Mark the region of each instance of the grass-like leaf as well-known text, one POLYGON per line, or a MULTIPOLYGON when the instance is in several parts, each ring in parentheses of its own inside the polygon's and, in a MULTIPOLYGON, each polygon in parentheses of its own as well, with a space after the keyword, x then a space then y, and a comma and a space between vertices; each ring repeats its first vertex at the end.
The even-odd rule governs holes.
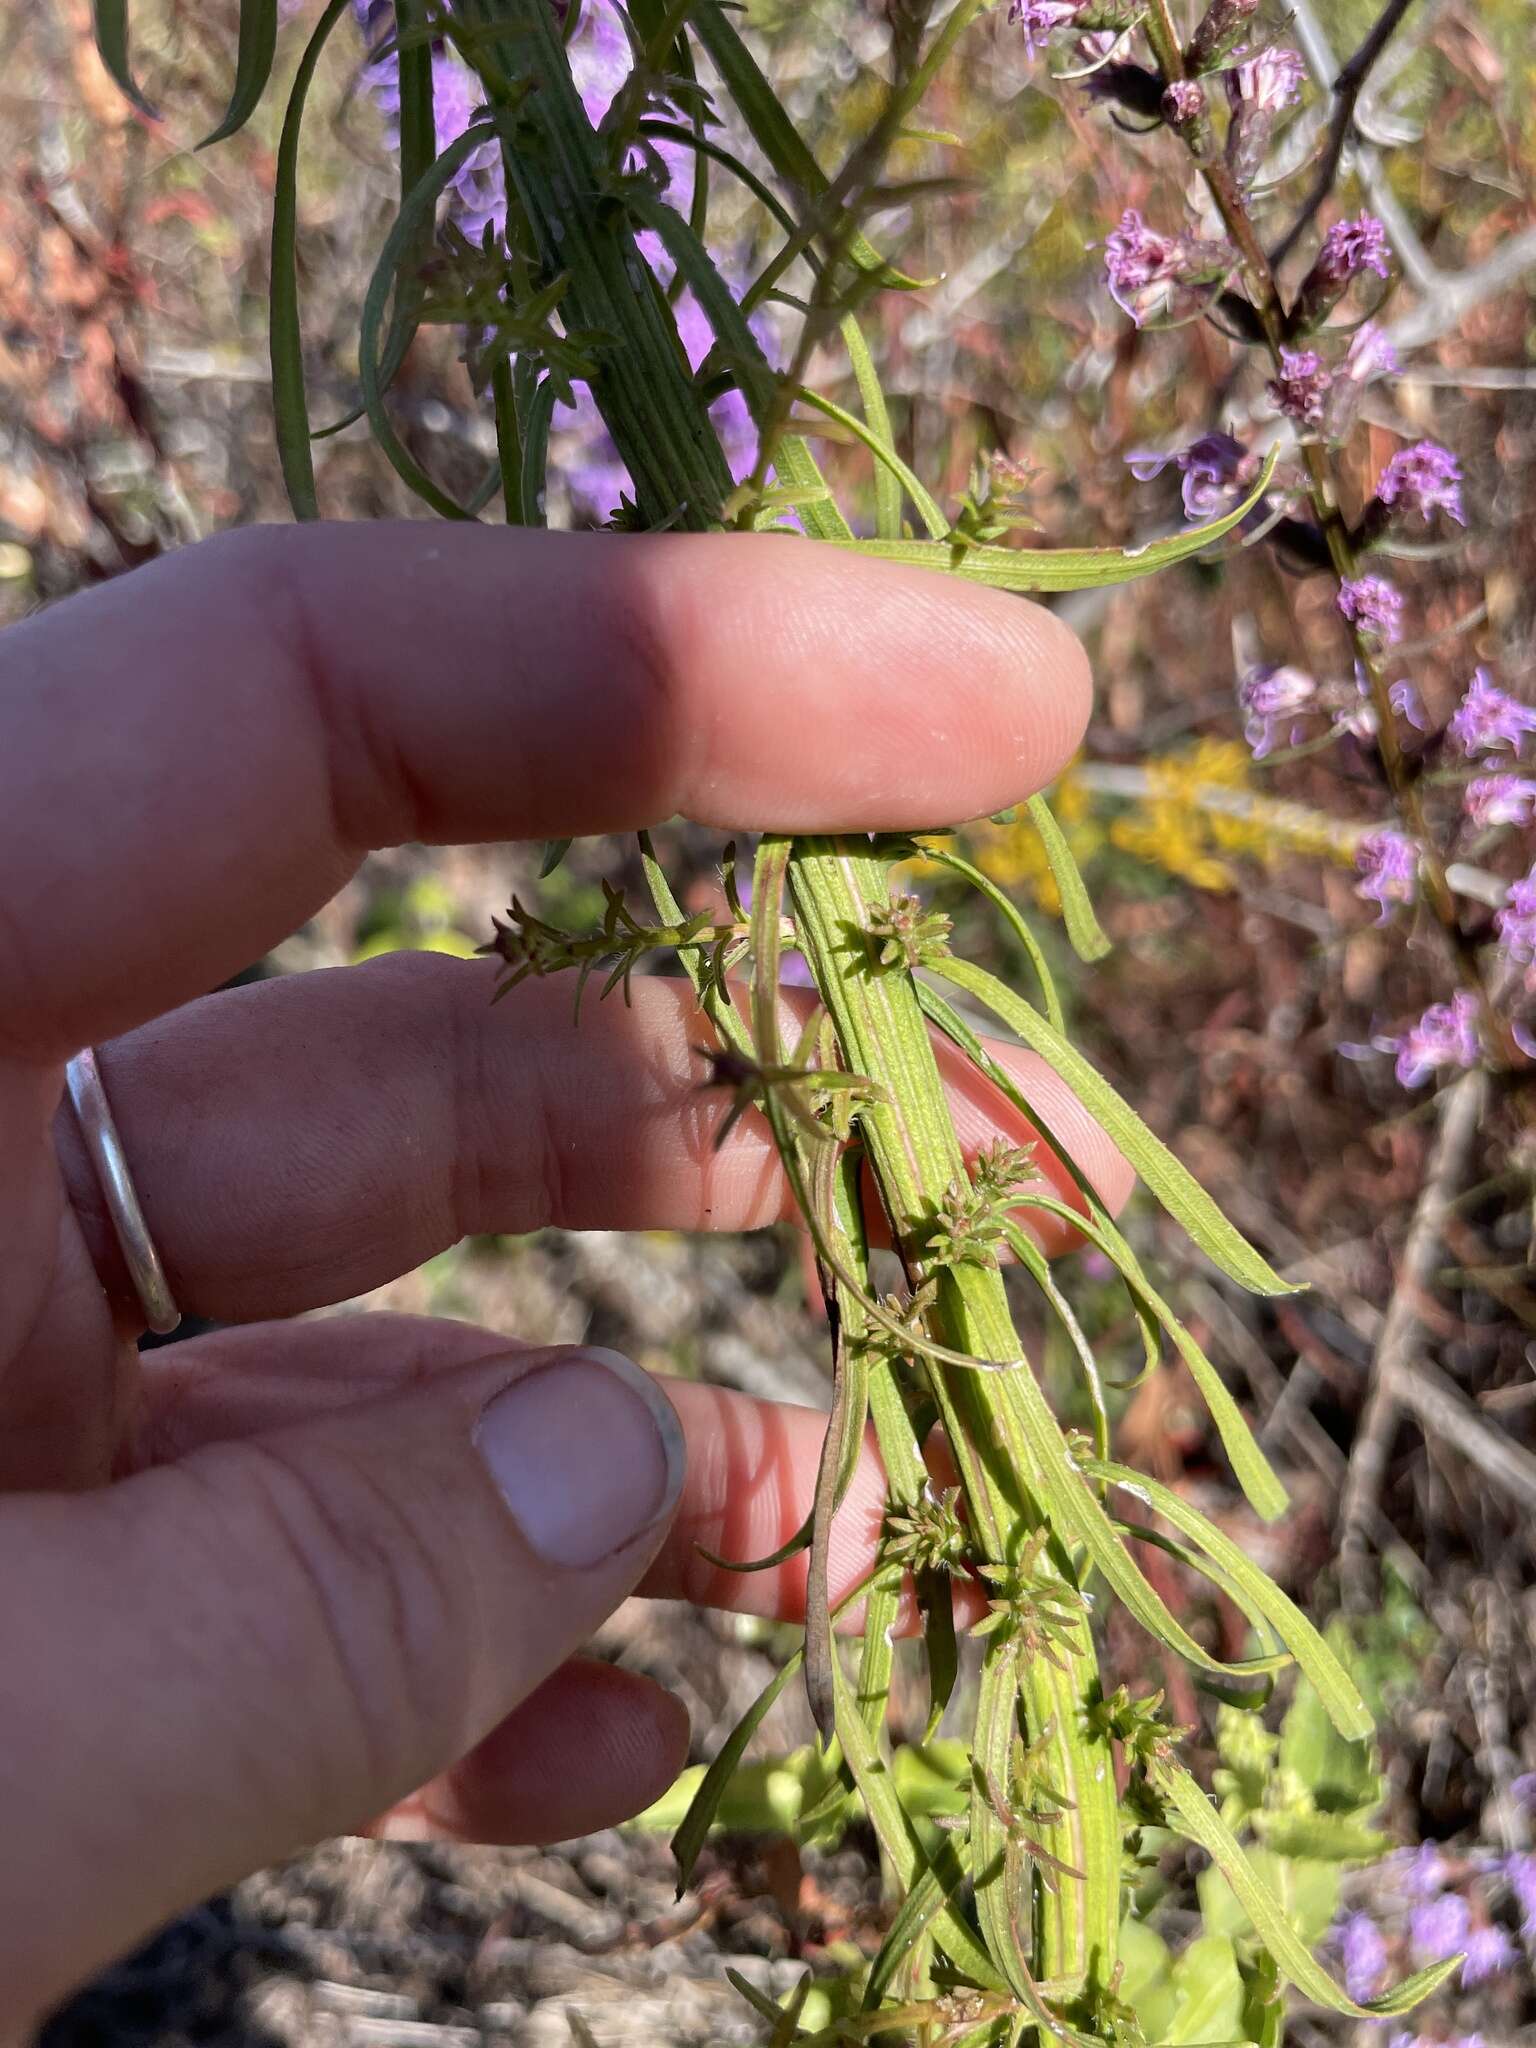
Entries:
POLYGON ((95 44, 104 66, 121 91, 140 112, 151 120, 159 120, 158 111, 141 91, 133 75, 129 54, 129 25, 127 0, 93 0, 93 23, 95 44))
POLYGON ((1000 589, 1024 593, 1093 589, 1139 580, 1194 555, 1232 531, 1255 509, 1269 487, 1279 455, 1272 451, 1250 496, 1221 517, 1138 549, 1010 549, 980 544, 958 547, 946 542, 856 538, 838 543, 866 555, 948 573, 1000 589))
POLYGON ((1070 942, 1078 956, 1088 964, 1106 956, 1112 944, 1100 926, 1075 857, 1044 796, 1030 797, 1025 808, 1041 842, 1062 903, 1063 918, 1070 942))
POLYGON ((1338 1658, 1306 1616, 1242 1550, 1213 1523, 1169 1487, 1119 1463, 1100 1459, 1082 1462, 1083 1472, 1103 1479, 1148 1504, 1220 1566, 1228 1581, 1239 1589, 1240 1606, 1252 1618, 1262 1620, 1286 1646, 1312 1684, 1339 1734, 1352 1742, 1364 1739, 1373 1732, 1373 1723, 1365 1702, 1338 1658))
POLYGON ((1145 1123, 1050 1021, 989 972, 972 963, 951 957, 936 962, 929 971, 957 986, 993 1012, 1030 1048, 1043 1056, 1115 1142, 1158 1200, 1220 1269, 1249 1290, 1262 1295, 1283 1295, 1302 1291, 1282 1279, 1224 1216, 1215 1201, 1145 1123))
POLYGON ((1416 1973, 1385 1995, 1363 2003, 1353 2000, 1324 1970, 1289 1923, 1280 1904, 1252 1866, 1244 1850, 1209 1799, 1183 1767, 1170 1758, 1149 1765, 1150 1780, 1169 1808, 1171 1823, 1190 1840, 1205 1849, 1224 1876, 1283 1977, 1314 2002, 1330 2010, 1362 2020, 1394 2017, 1410 2010, 1437 1989, 1460 1967, 1460 1955, 1416 1973))
POLYGON ((338 21, 348 12, 350 0, 330 0, 307 42, 293 81, 281 130, 274 187, 269 305, 269 340, 275 434, 284 486, 296 519, 305 520, 319 518, 307 404, 297 252, 298 168, 305 103, 324 48, 338 21))
POLYGON ((237 133, 254 114, 270 78, 275 54, 278 20, 278 0, 241 0, 238 27, 236 74, 229 105, 218 126, 197 146, 204 149, 237 133))

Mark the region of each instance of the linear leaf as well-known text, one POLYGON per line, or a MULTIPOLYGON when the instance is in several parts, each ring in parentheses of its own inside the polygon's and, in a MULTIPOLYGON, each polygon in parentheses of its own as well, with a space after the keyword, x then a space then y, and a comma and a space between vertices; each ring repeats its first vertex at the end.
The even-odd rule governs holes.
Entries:
MULTIPOLYGON (((707 0, 692 11, 689 24, 722 78, 731 99, 770 165, 791 189, 813 204, 827 194, 831 184, 785 111, 782 103, 717 0, 707 0)), ((844 254, 857 269, 873 274, 886 289, 919 289, 936 281, 911 277, 887 263, 860 232, 848 236, 844 254)))
POLYGON ((286 495, 297 520, 319 518, 307 404, 297 260, 298 165, 305 102, 323 49, 337 23, 348 10, 349 0, 330 0, 307 43, 293 81, 281 130, 274 186, 269 305, 269 341, 275 435, 286 495))
POLYGON ((930 541, 855 538, 837 543, 869 556, 929 568, 1001 589, 1023 593, 1101 588, 1141 579, 1188 558, 1235 529, 1259 502, 1270 484, 1278 454, 1272 451, 1252 492, 1243 502, 1219 518, 1138 549, 1010 549, 978 544, 965 547, 930 541))
POLYGON ((1288 1648, 1311 1683, 1339 1734, 1352 1742, 1364 1739, 1374 1731, 1371 1716, 1356 1686, 1320 1633, 1299 1609, 1217 1526, 1169 1487, 1133 1469, 1106 1459, 1083 1461, 1081 1470, 1106 1480, 1148 1504, 1217 1563, 1241 1592, 1240 1604, 1251 1617, 1263 1620, 1288 1648))
POLYGON ((240 0, 235 81, 228 107, 218 126, 197 147, 205 148, 229 138, 245 125, 256 108, 270 78, 275 54, 278 20, 278 0, 240 0))
POLYGON ((1004 918, 1026 952, 1039 982, 1047 1016, 1058 1031, 1065 1031, 1065 1019, 1055 981, 1041 945, 1019 909, 1002 889, 976 865, 949 847, 922 843, 918 850, 923 859, 945 866, 965 879, 988 899, 1004 918))
POLYGON ((1286 1918, 1278 1900, 1260 1878, 1239 1843, 1205 1794, 1182 1766, 1168 1758, 1148 1766, 1152 1782, 1168 1806, 1180 1832, 1207 1851, 1227 1881, 1284 1978, 1317 2003, 1339 2013, 1365 2020, 1396 2016, 1410 2010, 1439 1987, 1460 1967, 1459 1955, 1415 1974, 1381 1997, 1359 2004, 1338 1986, 1311 1954, 1286 1918))
POLYGON ((1036 795, 1027 800, 1026 809, 1040 839, 1062 903, 1063 917, 1071 944, 1081 960, 1091 963, 1106 956, 1112 944, 1100 926, 1075 857, 1044 796, 1036 795))
POLYGON ((1273 1296, 1302 1291, 1282 1279, 1225 1217, 1211 1196, 1101 1075, 1044 1016, 987 971, 967 961, 949 957, 934 963, 931 972, 963 989, 994 1012, 1031 1049, 1041 1054, 1112 1138, 1159 1201, 1219 1268, 1252 1292, 1273 1296))
POLYGON ((1224 1677, 1250 1677, 1284 1666, 1289 1657, 1271 1655, 1227 1664, 1214 1657, 1189 1635, 1142 1573, 1115 1532, 1103 1508, 1069 1456, 1058 1424, 1028 1368, 999 1382, 1021 1428, 1035 1464, 1035 1481, 1050 1508, 1054 1529, 1079 1541, 1132 1616, 1150 1633, 1195 1666, 1224 1677))
POLYGON ((380 357, 380 336, 385 309, 398 283, 402 266, 417 247, 424 223, 430 223, 442 192, 472 153, 500 131, 495 122, 476 122, 454 141, 415 185, 402 204, 373 273, 364 302, 359 339, 360 373, 365 407, 375 438, 384 454, 409 488, 440 516, 462 521, 473 516, 429 477, 396 434, 384 405, 385 378, 380 357))
POLYGON ((678 1895, 688 1888, 700 1853, 727 1787, 757 1729, 800 1668, 803 1654, 797 1650, 787 1659, 733 1729, 705 1772, 685 1817, 671 1839, 671 1847, 678 1865, 678 1895))
POLYGON ((878 470, 897 482, 910 498, 933 539, 941 539, 949 530, 948 520, 916 475, 881 434, 835 402, 803 386, 796 392, 800 401, 810 405, 854 435, 875 457, 878 470))
MULTIPOLYGON (((856 316, 848 313, 841 323, 841 331, 857 384, 865 417, 871 429, 886 446, 895 446, 885 397, 874 360, 856 316)), ((902 494, 898 477, 883 463, 876 463, 874 479, 877 533, 881 538, 902 538, 902 494)))
POLYGON ((159 120, 158 111, 146 98, 134 79, 129 58, 129 29, 127 0, 94 0, 93 21, 95 43, 104 66, 118 87, 138 110, 151 120, 159 120))
MULTIPOLYGON (((626 205, 644 224, 658 234, 697 299, 720 345, 730 356, 738 384, 755 424, 761 428, 770 414, 776 379, 736 300, 703 247, 681 216, 633 179, 624 186, 626 205)), ((802 521, 808 534, 817 539, 842 542, 852 533, 832 499, 818 465, 801 437, 782 434, 772 450, 775 471, 789 485, 827 494, 824 502, 815 497, 803 506, 802 521)))
POLYGON ((1027 1995, 1031 1983, 1029 1955, 1024 1948, 1032 1915, 1021 1910, 1016 1893, 1019 1848, 1010 1841, 1006 1812, 999 1813, 996 1801, 1009 1799, 1020 1674, 1014 1645, 995 1636, 988 1640, 979 1678, 971 1760, 970 1837, 977 1916, 992 1957, 1001 1965, 1015 1995, 1027 1995))

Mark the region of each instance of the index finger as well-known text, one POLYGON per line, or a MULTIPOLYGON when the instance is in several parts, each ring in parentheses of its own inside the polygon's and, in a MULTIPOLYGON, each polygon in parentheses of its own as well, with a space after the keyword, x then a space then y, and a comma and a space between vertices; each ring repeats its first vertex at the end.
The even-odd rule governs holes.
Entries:
POLYGON ((961 820, 1013 803, 1049 781, 1078 743, 1088 712, 1087 664, 1072 634, 1046 611, 1016 598, 786 537, 566 535, 417 523, 251 529, 190 549, 9 629, 0 639, 0 1046, 29 1057, 62 1057, 214 987, 313 915, 371 847, 613 832, 683 815, 734 829, 902 829, 961 820))

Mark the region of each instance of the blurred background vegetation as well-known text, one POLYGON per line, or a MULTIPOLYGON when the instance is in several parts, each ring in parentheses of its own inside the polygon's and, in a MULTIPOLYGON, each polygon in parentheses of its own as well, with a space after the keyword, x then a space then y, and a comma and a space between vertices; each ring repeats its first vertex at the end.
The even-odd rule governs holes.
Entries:
MULTIPOLYGON (((1173 1367, 1116 1400, 1123 1454, 1192 1493, 1323 1620, 1338 1610, 1335 1517, 1434 1129, 1431 1093, 1404 1094, 1373 1043, 1442 993, 1409 925, 1379 930, 1353 891, 1352 842, 1382 811, 1365 756, 1340 745, 1255 764, 1241 741, 1234 682, 1260 656, 1336 675, 1346 654, 1326 593, 1257 547, 1060 605, 1091 646, 1099 690, 1093 726, 1056 800, 1116 950, 1091 973, 1072 965, 1030 837, 1002 823, 973 834, 981 864, 1038 910, 1080 1041, 1306 1296, 1259 1304, 1228 1290, 1148 1208, 1128 1225, 1250 1410, 1298 1505, 1278 1531, 1247 1516, 1173 1367)), ((94 57, 86 0, 17 0, 0 35, 0 621, 233 524, 286 517, 269 423, 265 337, 268 224, 280 93, 233 143, 196 153, 228 94, 235 24, 232 0, 163 0, 136 9, 135 63, 160 122, 127 108, 94 57)), ((724 1963, 778 1995, 810 1964, 847 1963, 876 1944, 883 1911, 869 1842, 857 1828, 794 1839, 810 1767, 743 1786, 742 1831, 713 1845, 698 1889, 674 1907, 660 1838, 617 1834, 547 1856, 341 1843, 249 1883, 120 1967, 54 2023, 53 2042, 393 2042, 404 2048, 569 2040, 671 2044, 751 2038, 724 1963)), ((1097 245, 1127 205, 1172 225, 1190 198, 1167 137, 1116 131, 1076 85, 1053 83, 997 9, 925 106, 935 140, 904 145, 893 174, 956 177, 954 194, 883 221, 882 244, 931 287, 878 301, 873 328, 903 456, 951 507, 983 457, 1002 453, 1044 538, 1136 545, 1180 523, 1175 483, 1135 483, 1125 457, 1264 413, 1211 325, 1133 330, 1106 297, 1097 245)), ((1502 1091, 1474 1136, 1434 1269, 1417 1289, 1423 1356, 1444 1398, 1395 1428, 1369 1538, 1385 1562, 1382 1597, 1346 1625, 1382 1712, 1386 1831, 1440 1842, 1477 1920, 1520 1926, 1498 1859, 1532 1846, 1521 1779, 1536 1766, 1536 1600, 1530 1574, 1536 1482, 1536 1282, 1528 1096, 1502 1091)), ((1419 0, 1362 101, 1363 151, 1341 190, 1387 208, 1406 282, 1384 311, 1406 374, 1372 388, 1347 457, 1361 498, 1400 437, 1431 433, 1458 453, 1467 479, 1468 534, 1403 561, 1417 678, 1433 724, 1444 723, 1477 661, 1528 694, 1536 616, 1536 28, 1529 0, 1419 0)), ((791 1234, 725 1243, 549 1233, 465 1243, 366 1302, 472 1317, 525 1336, 615 1343, 650 1367, 824 1403, 823 1337, 791 1234)), ((540 883, 533 849, 401 850, 375 858, 322 915, 251 972, 284 973, 409 945, 468 955, 514 887, 553 922, 583 925, 601 914, 600 878, 631 874, 627 847, 597 840, 540 883)), ((355 402, 357 312, 396 198, 380 117, 359 87, 364 40, 341 34, 326 56, 305 148, 301 235, 313 415, 339 418, 355 402)), ((766 65, 826 165, 840 160, 877 110, 892 16, 874 3, 752 1, 745 16, 766 65)), ((704 1756, 761 1683, 779 1646, 770 1630, 630 1604, 604 1642, 682 1691, 704 1756)), ((475 488, 495 447, 450 327, 424 329, 394 389, 403 435, 450 487, 475 488)), ((361 425, 316 445, 321 507, 340 518, 416 515, 361 425)), ((1419 2021, 1427 2037, 1514 2038, 1536 2015, 1525 1956, 1419 2021)), ((1079 1258, 1074 1297, 1109 1377, 1131 1379, 1139 1340, 1109 1283, 1079 1258)), ((1127 1628, 1109 1655, 1133 1690, 1168 1684, 1176 1718, 1219 1732, 1207 1706, 1127 1628)), ((722 178, 710 240, 745 263, 772 247, 767 217, 722 178)), ((1304 24, 1342 56, 1374 18, 1363 0, 1311 0, 1304 24)), ((1282 144, 1279 171, 1305 185, 1328 108, 1315 86, 1282 144)), ((719 845, 679 827, 670 842, 696 908, 714 899, 719 845)), ((1191 1923, 1195 1874, 1172 1852, 1158 1876, 1161 1925, 1176 1943, 1191 1923)), ((1167 1560, 1160 1589, 1194 1627, 1230 1631, 1231 1617, 1167 1560)), ((1011 974, 1008 938, 918 876, 963 921, 956 943, 1011 974)), ((1343 1886, 1404 1944, 1391 1871, 1343 1886)), ((765 1749, 792 1753, 809 1732, 787 1695, 765 1749)), ((865 504, 866 458, 831 447, 847 502, 865 504)), ((290 5, 278 70, 291 73, 311 9, 290 5)), ((846 399, 847 365, 829 352, 808 381, 846 399)), ((1063 1398, 1072 1378, 1035 1326, 1046 1375, 1063 1398)), ((1517 833, 1500 854, 1506 879, 1536 851, 1517 833)), ((551 517, 580 524, 580 497, 568 493, 551 517)))

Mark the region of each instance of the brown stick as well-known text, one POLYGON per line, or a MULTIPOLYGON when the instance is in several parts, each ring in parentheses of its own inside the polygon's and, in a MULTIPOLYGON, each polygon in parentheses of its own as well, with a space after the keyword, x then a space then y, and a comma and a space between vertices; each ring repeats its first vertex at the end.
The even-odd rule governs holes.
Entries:
POLYGON ((1488 1096, 1488 1075, 1476 1068, 1454 1082, 1442 1096, 1439 1132, 1426 1172, 1371 1369, 1370 1384, 1343 1489, 1340 1511, 1340 1575, 1347 1607, 1358 1613, 1371 1605, 1368 1533, 1377 1513, 1391 1445, 1401 1413, 1406 1409, 1427 1429, 1454 1445, 1489 1477, 1531 1506, 1536 1506, 1536 1461, 1484 1421, 1451 1382, 1415 1350, 1420 1334, 1419 1300, 1430 1291, 1445 1217, 1464 1171, 1488 1096))

